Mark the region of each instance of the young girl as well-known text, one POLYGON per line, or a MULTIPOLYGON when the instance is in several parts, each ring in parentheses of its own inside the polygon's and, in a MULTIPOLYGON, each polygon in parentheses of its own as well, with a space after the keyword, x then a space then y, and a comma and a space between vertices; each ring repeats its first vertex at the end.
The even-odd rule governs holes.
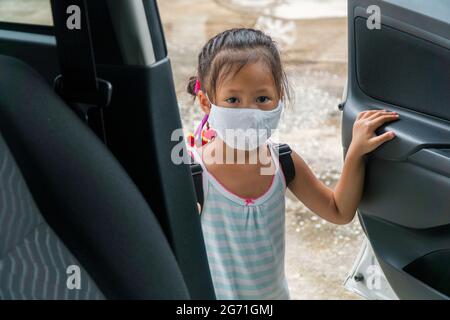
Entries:
POLYGON ((375 130, 387 122, 397 120, 399 116, 395 113, 382 110, 365 111, 359 114, 354 125, 352 142, 347 154, 341 177, 334 191, 319 181, 300 156, 293 151, 292 156, 296 175, 287 187, 273 142, 269 138, 272 130, 276 128, 285 102, 289 97, 288 86, 278 50, 271 38, 260 31, 249 29, 233 29, 221 33, 209 40, 199 55, 198 75, 190 79, 188 91, 197 98, 203 111, 208 119, 208 128, 205 135, 210 141, 202 146, 188 148, 190 153, 203 168, 203 205, 201 209, 201 222, 214 288, 218 299, 290 299, 284 270, 285 238, 285 192, 287 188, 312 211, 327 221, 337 224, 347 224, 352 221, 362 194, 364 175, 364 156, 396 136, 392 131, 376 137, 375 130))

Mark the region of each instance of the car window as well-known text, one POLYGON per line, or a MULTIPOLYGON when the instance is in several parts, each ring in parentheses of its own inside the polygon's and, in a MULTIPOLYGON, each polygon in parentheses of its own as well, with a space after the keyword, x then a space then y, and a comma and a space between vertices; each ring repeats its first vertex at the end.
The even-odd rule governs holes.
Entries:
POLYGON ((450 19, 450 4, 448 0, 430 0, 426 1, 420 0, 385 0, 385 1, 404 8, 420 13, 424 15, 429 16, 441 21, 448 22, 450 19))
POLYGON ((29 24, 40 25, 53 25, 50 2, 50 0, 0 0, 0 22, 9 22, 29 24))

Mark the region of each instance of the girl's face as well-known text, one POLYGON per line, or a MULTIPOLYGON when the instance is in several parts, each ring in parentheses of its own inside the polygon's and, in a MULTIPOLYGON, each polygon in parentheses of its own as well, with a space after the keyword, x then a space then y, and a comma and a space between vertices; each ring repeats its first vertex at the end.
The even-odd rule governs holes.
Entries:
MULTIPOLYGON (((216 91, 216 97, 213 103, 221 107, 234 108, 252 108, 264 110, 271 110, 276 108, 279 102, 280 97, 272 75, 270 69, 264 63, 258 62, 245 65, 236 75, 232 73, 224 79, 219 85, 216 91)), ((203 92, 199 92, 200 103, 204 112, 209 114, 211 106, 206 96, 203 92)))

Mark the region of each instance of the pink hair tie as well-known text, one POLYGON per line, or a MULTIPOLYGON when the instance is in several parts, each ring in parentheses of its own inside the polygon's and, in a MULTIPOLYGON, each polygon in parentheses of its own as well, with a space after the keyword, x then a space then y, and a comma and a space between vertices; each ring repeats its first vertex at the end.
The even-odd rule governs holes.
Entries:
POLYGON ((195 92, 196 96, 201 89, 201 85, 199 80, 198 77, 195 83, 194 90, 194 94, 195 92))

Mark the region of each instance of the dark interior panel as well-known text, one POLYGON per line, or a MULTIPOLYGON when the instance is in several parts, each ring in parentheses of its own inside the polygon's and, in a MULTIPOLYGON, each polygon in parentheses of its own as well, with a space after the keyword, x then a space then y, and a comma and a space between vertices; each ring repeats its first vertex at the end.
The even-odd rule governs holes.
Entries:
POLYGON ((373 151, 367 158, 366 176, 363 197, 358 209, 361 225, 370 241, 379 263, 392 288, 400 299, 449 299, 450 285, 449 273, 450 267, 450 116, 450 59, 449 24, 408 9, 410 4, 399 6, 379 0, 348 0, 349 25, 349 72, 348 93, 342 118, 342 140, 344 155, 352 140, 352 128, 358 113, 366 110, 385 109, 398 112, 401 120, 384 125, 376 131, 377 135, 394 130, 396 138, 373 151), (382 15, 381 30, 370 30, 367 26, 367 8, 371 5, 379 5, 382 15))
POLYGON ((450 297, 450 250, 445 250, 443 251, 434 252, 418 259, 403 269, 407 272, 428 285, 450 297))
POLYGON ((450 297, 416 278, 404 270, 390 264, 382 259, 378 259, 381 267, 384 273, 389 280, 389 283, 395 292, 398 298, 402 300, 448 300, 450 297))
POLYGON ((49 83, 53 83, 54 78, 59 74, 59 69, 58 58, 56 50, 56 41, 53 35, 47 34, 42 34, 30 33, 28 29, 17 26, 20 31, 12 30, 12 24, 6 24, 10 27, 4 29, 5 25, 0 25, 0 50, 0 54, 15 57, 27 63, 40 73, 49 83))
POLYGON ((407 227, 418 229, 424 229, 450 224, 450 207, 449 194, 444 190, 450 190, 450 178, 409 162, 397 162, 374 158, 367 162, 364 194, 359 208, 366 213, 407 227))
POLYGON ((440 149, 431 148, 427 149, 423 149, 414 154, 409 157, 410 161, 435 172, 445 176, 450 177, 450 149, 440 149))
POLYGON ((446 280, 449 272, 440 273, 445 269, 449 270, 448 255, 450 244, 450 225, 421 230, 407 228, 367 214, 360 210, 361 222, 369 237, 378 261, 390 284, 400 299, 449 299, 450 281, 440 283, 441 280, 446 280))
POLYGON ((442 72, 442 70, 450 70, 450 50, 446 48, 388 26, 383 24, 380 30, 369 30, 366 23, 367 19, 359 17, 355 19, 356 70, 357 80, 361 89, 366 94, 376 99, 413 110, 445 119, 450 120, 450 72, 442 72))
MULTIPOLYGON (((375 156, 382 159, 396 161, 405 161, 420 150, 425 149, 450 149, 450 122, 421 114, 374 100, 356 91, 347 101, 345 106, 346 110, 342 119, 342 132, 343 146, 347 147, 351 144, 353 124, 358 113, 365 110, 369 105, 371 109, 384 109, 399 112, 401 116, 399 120, 385 125, 377 130, 377 134, 381 134, 387 131, 395 131, 397 138, 383 145, 372 153, 375 156)), ((445 161, 450 163, 450 159, 445 161)))

